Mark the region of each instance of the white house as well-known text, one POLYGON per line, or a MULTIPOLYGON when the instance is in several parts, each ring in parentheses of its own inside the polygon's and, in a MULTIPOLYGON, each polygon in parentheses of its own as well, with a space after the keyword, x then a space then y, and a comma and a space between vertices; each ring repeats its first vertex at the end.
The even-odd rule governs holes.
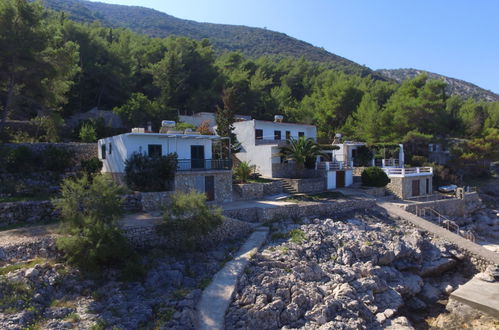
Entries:
POLYGON ((146 132, 142 129, 134 129, 130 132, 98 140, 98 155, 103 164, 102 172, 111 174, 118 182, 124 183, 125 162, 135 152, 147 154, 151 157, 176 153, 178 161, 177 171, 175 175, 175 190, 187 190, 194 189, 205 192, 209 200, 228 201, 232 198, 232 176, 230 159, 213 159, 213 142, 221 140, 221 137, 214 135, 201 135, 195 132, 154 133, 146 132))
POLYGON ((276 116, 276 121, 250 120, 240 121, 234 123, 234 132, 238 141, 241 145, 241 150, 236 155, 239 160, 248 162, 252 165, 256 166, 258 172, 265 177, 278 177, 279 166, 282 162, 282 158, 276 155, 280 152, 280 147, 286 144, 290 138, 298 139, 300 137, 311 138, 316 140, 317 136, 316 126, 304 124, 282 122, 280 116, 276 116))

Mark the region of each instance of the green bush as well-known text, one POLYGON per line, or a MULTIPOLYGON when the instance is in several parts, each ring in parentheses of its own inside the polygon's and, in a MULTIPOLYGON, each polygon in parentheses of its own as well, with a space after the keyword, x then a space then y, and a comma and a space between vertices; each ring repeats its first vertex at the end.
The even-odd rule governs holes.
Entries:
POLYGON ((79 133, 80 140, 83 142, 89 143, 96 142, 97 140, 97 135, 96 128, 91 124, 93 123, 84 123, 81 127, 79 133))
POLYGON ((61 173, 72 166, 74 153, 66 149, 50 145, 43 150, 43 154, 39 156, 42 160, 42 166, 41 166, 43 170, 52 171, 61 173))
POLYGON ((88 160, 82 160, 81 162, 81 166, 82 172, 87 173, 85 174, 91 175, 99 173, 101 170, 103 165, 102 161, 97 158, 98 157, 94 157, 88 160))
POLYGON ((379 187, 383 187, 387 185, 390 181, 387 175, 381 168, 375 167, 369 167, 364 170, 363 171, 361 175, 362 183, 364 186, 379 187))
POLYGON ((242 162, 235 166, 233 170, 233 171, 236 182, 241 183, 247 183, 254 169, 254 166, 252 166, 247 162, 242 162))
POLYGON ((30 148, 26 146, 22 146, 15 148, 8 148, 5 153, 5 168, 8 172, 12 173, 27 172, 31 171, 34 166, 39 163, 35 160, 35 156, 30 148))
POLYGON ((67 261, 86 271, 95 272, 102 270, 108 267, 124 267, 129 268, 131 263, 139 264, 139 257, 129 245, 126 239, 122 234, 117 222, 122 214, 121 200, 122 188, 103 175, 97 175, 91 180, 86 176, 74 179, 66 179, 61 186, 61 198, 52 201, 61 212, 62 223, 61 228, 64 235, 57 240, 57 247, 64 252, 67 261))
POLYGON ((125 181, 130 189, 140 191, 163 191, 168 190, 171 181, 174 177, 177 165, 177 156, 175 153, 159 157, 150 157, 141 153, 133 153, 129 159, 125 163, 125 181))
POLYGON ((186 249, 194 249, 198 247, 197 243, 200 237, 207 234, 219 226, 223 222, 222 210, 218 207, 213 207, 206 204, 206 195, 193 190, 187 193, 181 192, 175 193, 172 197, 172 205, 165 210, 163 221, 158 227, 158 231, 166 235, 173 235, 181 240, 182 244, 177 247, 181 250, 186 249))

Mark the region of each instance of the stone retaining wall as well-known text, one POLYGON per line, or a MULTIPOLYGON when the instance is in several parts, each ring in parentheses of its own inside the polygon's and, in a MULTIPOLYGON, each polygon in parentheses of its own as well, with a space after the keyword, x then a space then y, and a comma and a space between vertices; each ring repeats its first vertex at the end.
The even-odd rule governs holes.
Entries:
POLYGON ((347 200, 329 203, 309 203, 291 204, 280 206, 262 208, 258 207, 229 210, 224 210, 224 215, 228 217, 239 219, 252 222, 267 222, 285 218, 289 219, 305 217, 329 217, 333 214, 343 213, 358 209, 368 209, 376 206, 376 202, 373 200, 347 200))
POLYGON ((466 216, 474 212, 479 209, 483 208, 481 200, 477 192, 473 192, 471 193, 466 193, 463 199, 454 198, 450 199, 444 199, 424 202, 420 202, 407 205, 403 206, 405 210, 412 213, 416 213, 416 208, 422 208, 427 207, 431 208, 435 210, 443 215, 450 216, 457 216, 461 217, 466 216))
POLYGON ((287 178, 282 180, 288 183, 296 192, 300 193, 304 193, 321 192, 326 190, 327 186, 326 187, 327 182, 325 177, 320 177, 318 178, 294 179, 289 179, 287 178))
POLYGON ((283 189, 281 181, 275 181, 267 183, 259 183, 237 184, 233 184, 233 191, 236 193, 234 197, 238 200, 248 200, 260 198, 265 196, 274 195, 282 193, 283 189))
POLYGON ((30 148, 33 153, 42 153, 49 146, 51 146, 64 149, 73 153, 73 159, 75 163, 79 164, 83 160, 88 160, 95 157, 98 157, 98 150, 97 143, 78 143, 74 142, 66 143, 45 143, 42 142, 38 143, 11 143, 3 144, 2 147, 13 148, 26 147, 30 148))
MULTIPOLYGON (((128 227, 123 230, 124 234, 135 248, 161 247, 170 248, 176 248, 182 243, 175 235, 167 236, 158 235, 155 226, 151 225, 152 226, 146 226, 128 227)), ((246 222, 235 219, 225 218, 221 226, 206 236, 200 239, 198 243, 201 248, 210 248, 226 240, 231 240, 240 239, 248 235, 253 230, 253 226, 246 222)))
POLYGON ((59 212, 55 210, 51 202, 52 201, 28 201, 26 202, 18 202, 0 203, 0 227, 4 227, 10 225, 24 223, 28 223, 30 224, 47 222, 59 218, 59 212))

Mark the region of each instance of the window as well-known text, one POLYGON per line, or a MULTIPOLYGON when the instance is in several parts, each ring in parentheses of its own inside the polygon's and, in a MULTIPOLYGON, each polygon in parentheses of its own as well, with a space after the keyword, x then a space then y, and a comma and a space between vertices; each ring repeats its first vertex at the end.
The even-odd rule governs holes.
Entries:
POLYGON ((106 144, 102 144, 101 147, 101 159, 106 159, 106 144))
POLYGON ((291 132, 289 131, 287 131, 285 132, 286 140, 290 140, 291 136, 291 132))
POLYGON ((261 129, 255 129, 255 139, 258 140, 262 140, 263 138, 263 130, 261 129))
POLYGON ((161 157, 162 155, 162 145, 156 145, 151 144, 149 145, 148 146, 148 153, 149 157, 161 157))
POLYGON ((304 137, 305 135, 305 133, 303 132, 298 132, 298 137, 301 138, 299 137, 304 137))
POLYGON ((111 154, 112 152, 112 145, 113 144, 109 143, 109 149, 108 153, 111 154))
POLYGON ((275 130, 274 133, 274 140, 281 140, 281 131, 279 130, 275 130))

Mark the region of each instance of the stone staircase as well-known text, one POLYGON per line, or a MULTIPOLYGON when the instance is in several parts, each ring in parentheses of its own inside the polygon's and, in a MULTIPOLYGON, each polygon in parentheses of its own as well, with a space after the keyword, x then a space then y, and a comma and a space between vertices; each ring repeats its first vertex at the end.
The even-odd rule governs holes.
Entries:
POLYGON ((283 179, 278 180, 282 182, 283 192, 287 193, 288 194, 297 194, 298 192, 295 188, 294 189, 288 180, 283 179))

